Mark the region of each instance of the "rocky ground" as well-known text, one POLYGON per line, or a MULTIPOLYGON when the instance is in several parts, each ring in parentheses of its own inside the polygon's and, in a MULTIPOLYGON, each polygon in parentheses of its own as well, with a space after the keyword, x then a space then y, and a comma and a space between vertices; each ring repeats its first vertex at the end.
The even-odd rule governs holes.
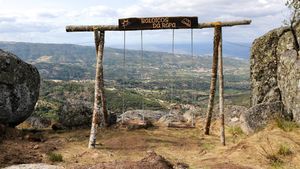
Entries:
POLYGON ((214 121, 212 129, 213 132, 211 136, 204 136, 202 128, 203 121, 196 121, 196 128, 177 128, 159 127, 135 130, 129 130, 125 128, 115 128, 100 130, 98 136, 96 150, 87 149, 89 130, 87 129, 68 131, 53 131, 49 129, 41 131, 19 131, 14 134, 8 134, 8 138, 1 141, 0 148, 0 167, 5 167, 18 164, 29 163, 43 163, 50 164, 66 168, 80 169, 85 168, 105 169, 116 168, 153 168, 153 166, 164 169, 173 168, 208 168, 217 169, 221 168, 236 169, 250 169, 273 168, 277 167, 295 169, 300 166, 300 129, 295 127, 290 130, 285 130, 278 128, 278 124, 273 123, 263 130, 255 134, 247 136, 241 132, 238 128, 232 127, 227 127, 226 132, 227 144, 224 148, 219 142, 218 129, 218 124, 214 121), (54 162, 49 159, 49 154, 53 152, 62 155, 62 162, 54 162), (282 146, 286 146, 290 153, 283 154, 278 153, 282 146), (274 161, 273 157, 279 160, 274 161))

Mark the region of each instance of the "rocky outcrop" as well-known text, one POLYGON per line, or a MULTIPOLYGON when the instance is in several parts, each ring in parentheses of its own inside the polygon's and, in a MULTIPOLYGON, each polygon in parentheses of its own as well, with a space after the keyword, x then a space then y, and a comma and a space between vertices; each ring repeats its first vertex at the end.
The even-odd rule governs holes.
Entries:
MULTIPOLYGON (((240 125, 240 118, 241 114, 245 113, 247 111, 247 107, 235 105, 226 105, 224 109, 225 117, 225 124, 229 125, 230 126, 236 126, 240 125)), ((217 112, 220 110, 218 109, 215 111, 217 112)), ((219 108, 218 105, 217 108, 219 108)))
MULTIPOLYGON (((52 129, 56 130, 65 128, 66 129, 74 129, 90 127, 91 123, 92 116, 93 110, 93 103, 87 100, 81 100, 79 96, 74 96, 78 98, 66 99, 66 100, 60 110, 57 114, 58 116, 58 120, 52 125, 52 129)), ((116 124, 117 118, 116 114, 114 112, 108 111, 109 115, 108 113, 109 126, 116 124)))
POLYGON ((40 80, 40 76, 38 70, 33 66, 24 62, 16 56, 8 52, 6 52, 0 49, 0 91, 1 95, 0 100, 0 123, 2 123, 11 126, 15 126, 21 123, 29 117, 32 113, 39 96, 40 80))
MULTIPOLYGON (((253 107, 263 104, 281 102, 283 106, 281 114, 286 117, 288 116, 300 124, 300 58, 295 44, 300 40, 300 24, 297 24, 294 29, 298 38, 298 40, 295 39, 290 27, 284 27, 273 30, 261 37, 255 40, 252 46, 250 62, 251 62, 251 103, 253 107)), ((254 110, 257 108, 252 108, 246 113, 258 114, 254 110)), ((262 119, 254 118, 258 120, 265 120, 265 118, 262 119)))
POLYGON ((168 112, 161 111, 143 110, 129 110, 131 111, 127 111, 121 115, 120 116, 118 119, 118 121, 122 121, 124 122, 132 120, 143 120, 143 118, 148 120, 154 122, 158 120, 168 112))
POLYGON ((5 169, 63 169, 63 167, 51 165, 39 163, 40 164, 26 164, 16 165, 4 168, 5 169))
POLYGON ((276 102, 268 103, 264 103, 258 104, 252 107, 247 111, 246 112, 241 114, 240 119, 241 127, 244 132, 244 133, 249 134, 254 132, 264 127, 270 119, 281 118, 285 118, 283 117, 282 116, 283 106, 282 102, 278 101, 276 102))
POLYGON ((80 100, 72 99, 68 99, 65 103, 61 110, 58 114, 59 119, 58 120, 59 123, 63 126, 67 128, 80 128, 90 126, 91 122, 92 114, 93 110, 92 109, 92 103, 90 102, 85 102, 80 100))
POLYGON ((172 127, 184 127, 182 128, 189 127, 194 127, 197 117, 199 117, 201 113, 201 109, 198 107, 197 107, 190 105, 186 105, 182 104, 180 105, 176 105, 172 106, 170 111, 165 115, 160 118, 157 123, 159 126, 172 127))
POLYGON ((295 50, 289 50, 285 52, 281 55, 281 56, 278 67, 278 86, 281 92, 281 101, 282 101, 284 105, 285 111, 292 115, 293 119, 294 120, 299 123, 300 123, 300 59, 295 50))
POLYGON ((27 123, 30 128, 39 128, 37 129, 43 128, 47 128, 51 126, 51 120, 45 118, 37 117, 28 117, 30 118, 26 119, 25 123, 27 123))

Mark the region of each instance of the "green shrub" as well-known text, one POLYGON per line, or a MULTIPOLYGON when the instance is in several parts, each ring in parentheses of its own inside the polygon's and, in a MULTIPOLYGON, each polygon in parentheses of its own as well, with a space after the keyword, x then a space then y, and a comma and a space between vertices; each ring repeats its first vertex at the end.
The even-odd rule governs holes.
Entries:
POLYGON ((239 136, 244 134, 242 130, 239 126, 232 126, 228 128, 228 132, 233 136, 239 136))
POLYGON ((263 146, 261 145, 260 147, 262 151, 260 154, 267 160, 272 167, 272 168, 276 168, 277 169, 282 168, 282 166, 284 163, 284 161, 280 158, 279 154, 274 151, 272 144, 268 137, 266 138, 267 140, 267 144, 268 142, 267 146, 263 146))
POLYGON ((244 134, 242 130, 239 126, 230 126, 228 129, 229 134, 233 135, 232 136, 232 140, 234 144, 238 139, 239 138, 241 138, 239 137, 244 135, 244 134))
POLYGON ((292 121, 288 121, 280 118, 277 118, 276 121, 277 126, 284 131, 289 132, 293 131, 294 129, 299 128, 299 125, 296 123, 292 121))
POLYGON ((282 160, 278 159, 276 159, 276 160, 271 162, 271 164, 272 168, 277 169, 283 169, 283 164, 284 164, 282 160))
POLYGON ((268 151, 262 147, 262 148, 264 152, 262 154, 268 161, 269 163, 272 167, 278 169, 276 168, 281 168, 281 167, 283 164, 284 163, 277 154, 272 152, 273 151, 268 151))
POLYGON ((215 145, 211 143, 204 143, 201 145, 203 149, 208 150, 213 150, 215 147, 215 145))
POLYGON ((63 156, 60 154, 52 152, 51 151, 48 155, 48 159, 53 162, 62 162, 63 160, 63 156))
POLYGON ((293 154, 293 153, 290 148, 289 146, 285 145, 280 145, 278 152, 279 155, 286 156, 293 154))

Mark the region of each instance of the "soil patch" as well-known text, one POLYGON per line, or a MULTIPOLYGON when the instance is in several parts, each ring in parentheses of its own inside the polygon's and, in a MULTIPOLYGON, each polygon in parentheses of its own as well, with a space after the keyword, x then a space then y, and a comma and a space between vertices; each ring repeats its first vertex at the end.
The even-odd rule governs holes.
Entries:
POLYGON ((172 164, 163 157, 159 155, 158 155, 154 152, 148 152, 147 156, 141 160, 136 162, 130 161, 116 162, 102 163, 95 165, 91 166, 84 166, 74 167, 71 169, 87 169, 85 168, 94 169, 114 169, 118 168, 127 169, 173 169, 173 164, 172 164))
POLYGON ((31 131, 23 131, 15 129, 6 130, 6 135, 0 144, 0 168, 12 165, 20 164, 33 163, 40 163, 47 160, 46 155, 50 152, 57 150, 57 146, 60 145, 60 140, 54 141, 56 140, 46 140, 41 132, 31 131))
POLYGON ((214 169, 252 169, 252 168, 244 166, 242 166, 230 163, 220 163, 215 165, 214 165, 209 168, 214 169))

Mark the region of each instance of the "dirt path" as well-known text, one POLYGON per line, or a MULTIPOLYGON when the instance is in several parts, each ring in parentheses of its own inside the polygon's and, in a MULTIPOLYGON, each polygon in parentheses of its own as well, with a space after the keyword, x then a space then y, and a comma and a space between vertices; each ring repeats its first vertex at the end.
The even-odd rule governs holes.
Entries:
POLYGON ((92 150, 87 149, 89 130, 80 130, 57 133, 49 131, 43 131, 45 141, 37 142, 20 138, 16 138, 3 141, 0 145, 0 167, 8 166, 13 164, 42 162, 50 164, 54 164, 70 168, 77 166, 85 167, 86 166, 94 166, 100 163, 114 165, 124 162, 129 163, 134 163, 141 160, 147 155, 147 151, 152 150, 165 158, 173 164, 183 163, 188 165, 192 169, 210 168, 215 169, 219 168, 238 169, 249 169, 272 168, 273 164, 265 157, 262 150, 262 145, 271 154, 276 152, 281 145, 288 145, 293 152, 292 155, 279 157, 282 160, 281 167, 295 169, 300 166, 300 128, 292 132, 285 132, 277 128, 270 128, 251 136, 246 136, 242 135, 233 137, 230 133, 227 133, 227 147, 220 146, 219 138, 214 132, 212 136, 206 136, 202 135, 203 131, 200 129, 174 129, 160 128, 151 130, 141 130, 129 131, 121 129, 101 130, 99 132, 96 149, 92 150), (60 153, 63 157, 63 162, 57 163, 50 162, 46 157, 49 152, 60 153))

